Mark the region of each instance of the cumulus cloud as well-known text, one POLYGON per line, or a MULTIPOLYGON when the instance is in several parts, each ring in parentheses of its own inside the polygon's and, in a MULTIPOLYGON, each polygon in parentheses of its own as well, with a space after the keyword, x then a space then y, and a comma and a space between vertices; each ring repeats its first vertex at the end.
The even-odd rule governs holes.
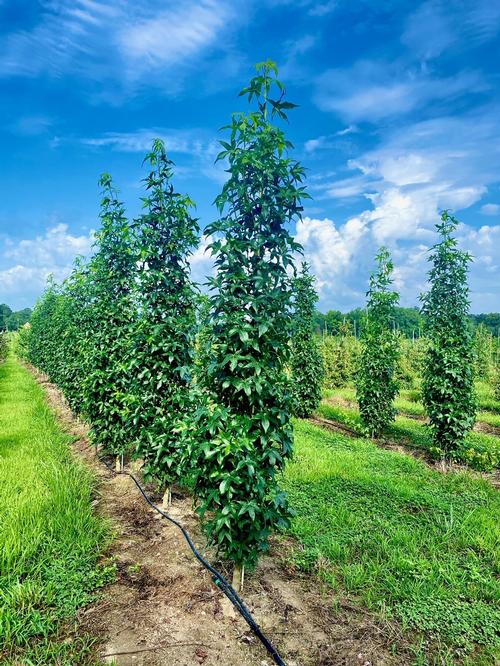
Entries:
POLYGON ((8 237, 4 239, 4 246, 0 254, 0 301, 19 307, 31 307, 44 288, 48 277, 51 273, 58 282, 69 276, 75 258, 79 255, 88 256, 91 251, 93 232, 85 235, 75 235, 70 232, 67 224, 57 223, 47 229, 45 233, 34 238, 14 241, 8 237))

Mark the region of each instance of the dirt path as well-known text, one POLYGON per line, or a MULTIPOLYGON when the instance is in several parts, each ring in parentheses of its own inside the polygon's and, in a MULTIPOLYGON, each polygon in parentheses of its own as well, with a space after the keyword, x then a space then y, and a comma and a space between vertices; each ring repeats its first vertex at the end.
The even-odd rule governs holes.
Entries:
MULTIPOLYGON (((49 402, 67 431, 76 436, 75 451, 97 474, 100 480, 99 493, 95 500, 96 508, 112 522, 116 535, 111 554, 115 559, 118 571, 117 580, 106 588, 101 600, 81 611, 78 619, 79 629, 97 637, 97 655, 106 662, 124 666, 191 666, 196 664, 230 666, 271 666, 272 660, 241 618, 233 616, 224 597, 192 555, 180 532, 146 505, 129 477, 113 475, 97 461, 87 439, 87 427, 73 416, 57 388, 35 373, 46 391, 49 402)), ((399 629, 342 600, 332 607, 333 593, 314 576, 303 576, 286 562, 291 545, 281 538, 273 541, 270 556, 262 558, 256 572, 248 577, 243 597, 257 621, 278 648, 288 666, 404 666, 412 661, 399 629)), ((170 513, 187 528, 196 544, 203 553, 204 541, 189 497, 177 493, 170 513)))

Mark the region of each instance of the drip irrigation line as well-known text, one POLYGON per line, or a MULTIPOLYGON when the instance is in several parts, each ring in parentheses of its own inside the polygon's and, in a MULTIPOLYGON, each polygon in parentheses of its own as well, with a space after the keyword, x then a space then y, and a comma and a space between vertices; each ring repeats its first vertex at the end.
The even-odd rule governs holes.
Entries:
POLYGON ((275 663, 279 666, 286 666, 285 662, 269 639, 266 637, 239 595, 234 589, 227 579, 218 571, 200 554, 187 531, 180 523, 154 504, 136 477, 132 474, 124 470, 118 471, 111 466, 105 459, 98 455, 98 459, 103 463, 112 474, 117 475, 125 475, 131 478, 139 490, 145 501, 157 512, 164 518, 177 527, 182 533, 196 559, 212 574, 212 579, 214 583, 226 596, 240 613, 251 629, 264 646, 275 663))

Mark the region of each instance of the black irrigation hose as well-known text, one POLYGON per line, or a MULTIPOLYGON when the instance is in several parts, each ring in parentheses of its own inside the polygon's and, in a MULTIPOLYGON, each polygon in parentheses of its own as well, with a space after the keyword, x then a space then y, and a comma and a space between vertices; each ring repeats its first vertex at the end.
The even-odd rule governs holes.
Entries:
POLYGON ((279 666, 286 666, 285 662, 279 654, 276 648, 264 634, 241 598, 224 576, 215 569, 199 552, 196 548, 189 534, 183 526, 173 518, 163 511, 153 503, 136 477, 127 471, 118 471, 114 469, 108 464, 104 458, 98 456, 98 458, 114 475, 125 475, 131 478, 147 503, 163 517, 173 524, 181 531, 191 550, 196 558, 212 575, 214 584, 216 584, 236 608, 245 620, 251 629, 265 647, 275 663, 279 666))

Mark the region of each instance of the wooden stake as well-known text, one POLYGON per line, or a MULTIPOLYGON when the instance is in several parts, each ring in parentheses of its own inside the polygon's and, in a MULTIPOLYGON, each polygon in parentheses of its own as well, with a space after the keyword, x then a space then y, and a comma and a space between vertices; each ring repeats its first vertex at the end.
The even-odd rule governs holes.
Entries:
POLYGON ((165 492, 163 498, 162 505, 163 509, 168 509, 171 505, 172 498, 171 493, 171 488, 169 485, 165 490, 165 492))
POLYGON ((123 469, 123 456, 121 455, 117 455, 115 459, 115 471, 117 472, 121 472, 123 469))
POLYGON ((236 564, 234 568, 233 574, 232 585, 236 592, 240 592, 243 591, 244 583, 244 565, 240 565, 236 564))

